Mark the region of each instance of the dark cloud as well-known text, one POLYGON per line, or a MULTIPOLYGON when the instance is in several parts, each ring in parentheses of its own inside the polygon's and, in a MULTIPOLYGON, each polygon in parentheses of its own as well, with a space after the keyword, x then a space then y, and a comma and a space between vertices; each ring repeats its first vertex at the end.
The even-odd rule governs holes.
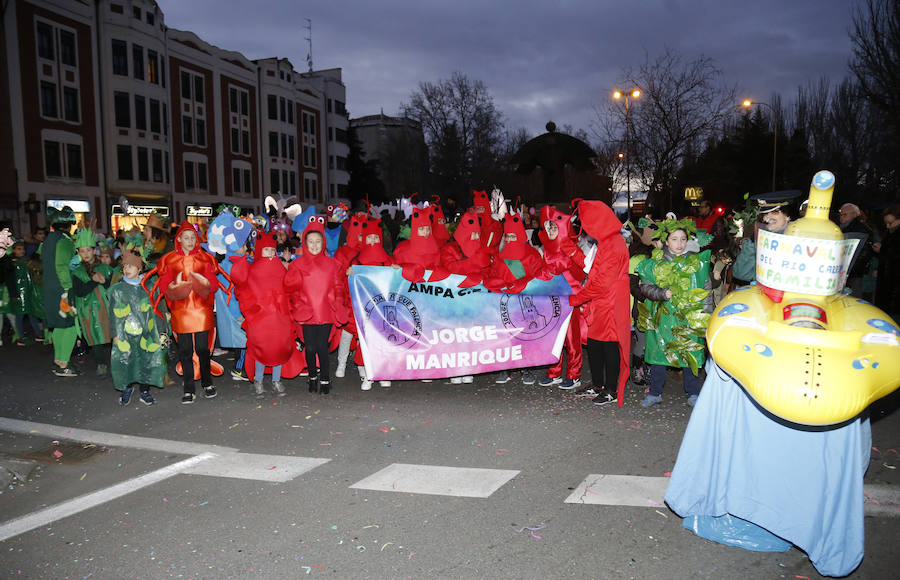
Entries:
POLYGON ((307 43, 306 18, 312 19, 313 57, 315 68, 342 67, 352 117, 384 111, 393 115, 421 82, 448 78, 455 70, 486 83, 510 129, 524 127, 533 135, 541 133, 547 120, 589 130, 597 106, 605 102, 627 68, 637 68, 647 58, 653 58, 668 48, 690 60, 702 55, 714 58, 726 84, 737 86, 741 94, 763 101, 778 93, 786 103, 793 99, 799 87, 827 78, 835 84, 847 76, 851 49, 848 33, 853 3, 815 0, 758 0, 752 3, 665 0, 609 3, 594 0, 518 1, 448 0, 305 2, 293 0, 262 0, 251 4, 241 0, 158 0, 168 26, 191 31, 212 44, 242 53, 249 58, 287 57, 299 71, 306 68, 307 43))

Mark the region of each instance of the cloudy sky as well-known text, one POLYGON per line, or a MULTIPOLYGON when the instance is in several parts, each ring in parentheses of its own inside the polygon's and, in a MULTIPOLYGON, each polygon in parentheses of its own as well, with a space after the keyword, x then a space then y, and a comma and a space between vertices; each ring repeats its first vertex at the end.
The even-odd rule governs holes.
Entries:
POLYGON ((853 9, 861 0, 756 0, 749 2, 710 0, 451 0, 158 0, 169 27, 191 31, 213 45, 240 52, 249 58, 287 57, 298 71, 306 70, 307 42, 306 18, 312 20, 312 56, 315 69, 342 67, 351 118, 379 112, 394 115, 422 81, 435 82, 459 71, 486 84, 509 129, 525 128, 532 136, 542 133, 547 120, 590 132, 597 107, 607 100, 627 67, 638 67, 648 55, 652 60, 667 47, 688 59, 710 56, 723 72, 725 83, 736 86, 740 95, 764 102, 776 93, 789 103, 799 88, 826 76, 835 84, 847 76, 851 45, 848 34, 853 9))

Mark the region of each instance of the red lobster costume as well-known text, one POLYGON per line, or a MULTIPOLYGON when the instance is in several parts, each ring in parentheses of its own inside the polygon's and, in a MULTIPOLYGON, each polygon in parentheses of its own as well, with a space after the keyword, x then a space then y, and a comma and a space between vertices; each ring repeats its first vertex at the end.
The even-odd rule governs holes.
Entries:
POLYGON ((442 266, 452 273, 465 276, 464 280, 459 284, 459 288, 467 288, 480 284, 490 273, 490 268, 492 261, 492 253, 483 245, 480 237, 481 229, 481 218, 471 207, 461 218, 453 235, 441 248, 440 254, 442 266))
POLYGON ((244 256, 231 257, 234 264, 230 273, 244 318, 242 326, 247 336, 247 349, 245 357, 245 367, 248 378, 254 380, 256 360, 268 367, 282 366, 282 377, 293 378, 305 371, 306 367, 305 357, 295 347, 293 326, 290 321, 291 310, 287 292, 284 287, 284 279, 287 272, 279 257, 262 257, 262 250, 267 247, 276 248, 276 242, 271 234, 262 234, 256 241, 253 263, 244 256))
POLYGON ((513 294, 520 293, 527 285, 530 280, 543 274, 543 263, 540 253, 527 243, 524 224, 519 214, 507 214, 504 218, 503 227, 504 235, 507 239, 503 248, 499 253, 499 259, 494 260, 491 272, 491 277, 484 282, 485 287, 492 292, 503 292, 513 294))
POLYGON ((439 281, 444 279, 449 275, 448 271, 441 266, 440 257, 440 249, 436 238, 432 235, 434 214, 430 208, 413 208, 411 222, 411 230, 409 239, 398 244, 394 250, 393 257, 396 263, 401 265, 403 278, 412 282, 425 282, 425 270, 432 270, 429 281, 439 281), (419 230, 424 227, 432 228, 427 235, 420 234, 419 230))
MULTIPOLYGON (((175 249, 161 257, 157 265, 144 276, 141 285, 149 295, 155 313, 163 318, 158 307, 164 297, 171 315, 172 331, 177 334, 209 331, 209 351, 213 348, 215 337, 214 294, 219 288, 217 274, 221 274, 230 284, 222 290, 230 297, 231 285, 229 276, 218 264, 213 256, 202 249, 198 243, 190 252, 185 253, 178 239, 185 230, 194 231, 192 224, 184 220, 175 235, 175 249), (145 285, 155 274, 158 278, 150 290, 145 285), (182 282, 189 281, 190 285, 178 284, 179 278, 182 282)), ((194 380, 201 379, 200 367, 195 345, 193 370, 194 380)), ((217 362, 210 362, 212 376, 221 376, 225 370, 217 362)), ((176 371, 183 375, 182 363, 177 363, 176 371)))
MULTIPOLYGON (((541 228, 538 234, 543 247, 544 277, 549 276, 563 275, 569 283, 574 293, 581 291, 584 277, 585 256, 575 241, 571 226, 571 215, 563 213, 550 206, 542 206, 540 214, 540 222, 541 228), (545 226, 547 222, 555 223, 557 230, 557 236, 551 240, 545 226)), ((575 307, 572 312, 564 344, 566 367, 566 379, 580 379, 583 362, 583 337, 587 330, 581 308, 575 307)), ((563 364, 562 355, 558 362, 550 367, 546 373, 549 378, 561 377, 563 364)))
POLYGON ((487 192, 483 190, 473 190, 473 203, 472 207, 481 218, 481 237, 482 243, 485 247, 496 250, 500 246, 503 235, 503 224, 492 217, 490 201, 487 192))

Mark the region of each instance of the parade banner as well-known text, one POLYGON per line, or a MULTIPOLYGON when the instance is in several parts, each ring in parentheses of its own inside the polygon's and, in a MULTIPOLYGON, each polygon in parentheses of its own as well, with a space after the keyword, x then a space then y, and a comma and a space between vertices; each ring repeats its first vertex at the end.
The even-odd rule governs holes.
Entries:
POLYGON ((846 282, 849 266, 860 239, 833 240, 791 236, 760 230, 758 238, 756 264, 756 279, 760 284, 779 290, 825 296, 839 292, 846 282))
POLYGON ((353 266, 353 274, 349 276, 350 294, 367 376, 372 380, 400 380, 433 379, 552 364, 559 358, 572 310, 567 298, 572 289, 563 277, 558 276, 549 281, 533 280, 521 294, 490 293, 481 285, 464 289, 457 287, 464 277, 455 274, 440 282, 411 283, 403 278, 399 269, 373 266, 353 266))

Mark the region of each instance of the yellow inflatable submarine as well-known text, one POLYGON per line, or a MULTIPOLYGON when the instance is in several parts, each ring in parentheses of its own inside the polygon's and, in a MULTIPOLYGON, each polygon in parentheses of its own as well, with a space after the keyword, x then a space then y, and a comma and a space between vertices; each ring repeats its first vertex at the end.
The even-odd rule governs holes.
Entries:
POLYGON ((846 240, 838 227, 828 219, 835 179, 832 173, 822 170, 813 177, 806 216, 790 224, 784 234, 761 232, 757 243, 757 284, 737 289, 726 296, 713 313, 707 332, 708 349, 718 365, 738 381, 765 410, 792 423, 816 426, 833 425, 853 418, 875 401, 900 387, 900 330, 895 320, 868 302, 840 293, 857 240, 846 240))

